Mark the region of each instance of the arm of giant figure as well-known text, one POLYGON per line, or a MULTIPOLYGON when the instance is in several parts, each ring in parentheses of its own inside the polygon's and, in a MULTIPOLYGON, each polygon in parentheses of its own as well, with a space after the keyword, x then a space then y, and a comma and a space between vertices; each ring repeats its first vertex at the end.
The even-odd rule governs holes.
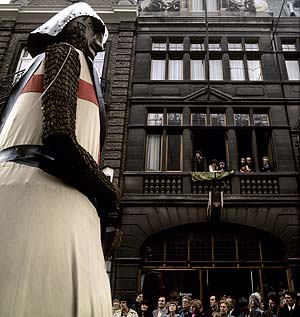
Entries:
POLYGON ((100 169, 98 165, 93 158, 83 147, 78 144, 75 133, 76 121, 77 92, 78 88, 80 71, 80 63, 79 56, 76 50, 66 43, 60 43, 49 46, 46 51, 45 66, 44 89, 51 85, 46 91, 42 99, 43 129, 42 140, 47 152, 54 157, 55 162, 52 173, 73 186, 88 196, 96 205, 98 213, 105 211, 115 211, 118 209, 119 197, 118 193, 114 187, 100 169), (56 79, 55 78, 64 62, 64 65, 56 79))

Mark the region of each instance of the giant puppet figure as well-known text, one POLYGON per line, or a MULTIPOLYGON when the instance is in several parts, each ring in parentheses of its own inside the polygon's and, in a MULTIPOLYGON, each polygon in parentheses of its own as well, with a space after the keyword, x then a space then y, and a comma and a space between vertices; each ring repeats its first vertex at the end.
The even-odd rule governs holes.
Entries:
POLYGON ((0 134, 0 316, 11 317, 33 316, 44 317, 92 316, 107 317, 111 316, 111 294, 100 239, 100 219, 107 210, 116 210, 118 206, 118 196, 114 187, 102 173, 98 166, 105 127, 105 110, 97 77, 93 75, 93 67, 92 62, 97 52, 102 50, 107 37, 107 30, 102 20, 88 4, 81 2, 67 7, 29 35, 28 42, 28 51, 36 58, 27 72, 15 87, 3 113, 0 134))

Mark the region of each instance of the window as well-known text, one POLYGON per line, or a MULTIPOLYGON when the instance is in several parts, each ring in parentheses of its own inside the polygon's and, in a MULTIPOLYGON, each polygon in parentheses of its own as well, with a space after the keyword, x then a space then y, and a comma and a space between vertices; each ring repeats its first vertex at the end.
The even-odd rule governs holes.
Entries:
POLYGON ((177 134, 175 135, 171 134, 167 135, 167 170, 170 171, 177 171, 181 170, 181 152, 182 136, 177 134))
POLYGON ((244 65, 244 61, 242 60, 229 60, 230 64, 230 72, 231 80, 245 80, 245 74, 244 65))
POLYGON ((208 47, 209 51, 221 51, 221 43, 219 42, 212 42, 208 44, 208 47))
POLYGON ((181 126, 183 117, 182 112, 171 111, 167 112, 166 110, 163 112, 149 112, 147 115, 147 122, 148 130, 146 142, 146 148, 145 171, 161 171, 165 170, 170 171, 180 171, 182 168, 182 136, 178 130, 170 129, 166 127, 177 126, 181 126))
POLYGON ((255 113, 254 112, 253 117, 254 126, 269 126, 269 118, 267 113, 255 113))
POLYGON ((203 11, 204 9, 203 0, 192 0, 191 5, 192 3, 191 10, 192 11, 196 12, 199 11, 203 11))
POLYGON ((223 113, 211 113, 210 115, 211 125, 214 126, 225 126, 225 114, 223 113))
POLYGON ((299 61, 297 60, 285 60, 286 68, 287 70, 288 80, 300 80, 300 74, 299 61))
POLYGON ((205 80, 205 61, 203 60, 199 60, 194 59, 190 60, 190 68, 191 80, 205 80))
POLYGON ((229 41, 228 46, 228 50, 233 51, 242 51, 242 43, 240 42, 230 43, 229 41))
POLYGON ((170 80, 182 80, 183 78, 183 60, 176 60, 170 59, 169 61, 168 78, 170 80))
POLYGON ((167 125, 170 126, 178 126, 182 125, 182 113, 167 113, 167 125))
POLYGON ((218 11, 217 0, 206 0, 206 8, 208 12, 218 11))
POLYGON ((162 126, 163 124, 163 113, 148 113, 147 125, 154 126, 162 126))
POLYGON ((182 51, 183 49, 183 43, 169 43, 169 50, 172 51, 182 51))
POLYGON ((285 51, 296 51, 296 45, 295 43, 291 43, 289 44, 282 44, 282 50, 285 51))
POLYGON ((204 49, 204 43, 191 43, 190 48, 191 51, 203 51, 204 49))
POLYGON ((249 114, 247 114, 235 113, 234 116, 234 121, 236 126, 249 126, 250 122, 249 114))
POLYGON ((102 75, 104 63, 105 53, 105 51, 101 52, 99 52, 95 57, 94 61, 94 65, 97 71, 99 78, 100 79, 102 75))
POLYGON ((248 74, 249 80, 252 81, 259 81, 263 80, 262 72, 261 61, 259 60, 247 60, 248 74))
POLYGON ((249 43, 246 42, 245 45, 245 50, 248 51, 259 51, 259 46, 257 42, 249 43))
POLYGON ((21 52, 18 64, 16 68, 16 72, 23 70, 27 70, 32 60, 32 58, 27 49, 28 48, 23 48, 21 52))
POLYGON ((155 51, 166 51, 167 46, 165 42, 153 42, 152 45, 152 50, 155 51))
POLYGON ((146 170, 149 171, 159 171, 161 168, 161 135, 152 134, 148 134, 150 135, 147 135, 146 154, 146 170))
POLYGON ((150 79, 153 80, 164 80, 165 78, 165 69, 166 61, 164 60, 152 60, 151 63, 151 75, 150 79))
POLYGON ((223 67, 222 60, 209 60, 209 74, 210 80, 223 80, 223 67))
POLYGON ((206 113, 191 113, 191 125, 196 126, 206 126, 207 124, 207 118, 206 113))

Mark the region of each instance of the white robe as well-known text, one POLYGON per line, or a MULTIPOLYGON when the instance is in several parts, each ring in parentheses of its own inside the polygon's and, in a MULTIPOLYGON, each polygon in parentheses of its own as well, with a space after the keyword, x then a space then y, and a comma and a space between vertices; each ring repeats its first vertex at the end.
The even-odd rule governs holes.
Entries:
MULTIPOLYGON (((86 196, 71 186, 35 167, 4 161, 0 166, 0 317, 75 317, 108 317, 112 316, 111 292, 100 240, 100 220, 94 207, 86 196)), ((37 100, 39 93, 30 92, 21 95, 18 106, 14 107, 0 135, 0 150, 10 146, 21 144, 41 144, 41 102, 27 106, 30 98, 37 100), (21 98, 29 98, 26 103, 21 98)), ((99 132, 100 126, 97 106, 85 100, 80 100, 77 106, 77 114, 90 116, 94 122, 77 120, 76 133, 79 143, 87 149, 97 161, 99 150, 99 132), (81 105, 90 107, 88 111, 82 111, 81 105)), ((92 78, 85 78, 87 69, 81 53, 81 78, 89 82, 92 78)), ((43 62, 37 71, 43 73, 43 62)))

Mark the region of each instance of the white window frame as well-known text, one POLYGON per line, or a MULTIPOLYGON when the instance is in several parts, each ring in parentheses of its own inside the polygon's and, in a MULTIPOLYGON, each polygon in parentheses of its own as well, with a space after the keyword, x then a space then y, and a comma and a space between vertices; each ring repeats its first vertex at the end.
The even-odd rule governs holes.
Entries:
POLYGON ((287 70, 288 80, 292 81, 295 80, 300 80, 300 69, 299 60, 285 60, 286 70, 287 70))
POLYGON ((15 71, 17 72, 23 70, 27 70, 31 63, 33 58, 32 57, 29 53, 27 48, 23 48, 21 52, 17 66, 15 71))

